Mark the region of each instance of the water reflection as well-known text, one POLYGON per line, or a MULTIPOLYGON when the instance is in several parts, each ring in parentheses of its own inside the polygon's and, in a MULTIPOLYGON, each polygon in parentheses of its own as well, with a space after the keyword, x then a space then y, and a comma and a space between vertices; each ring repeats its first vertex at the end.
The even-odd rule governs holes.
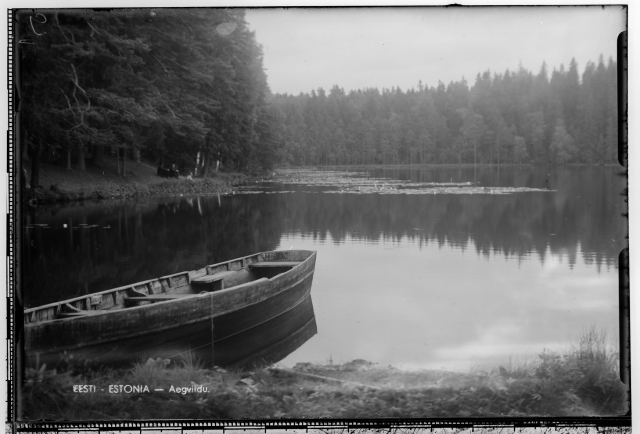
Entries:
POLYGON ((280 248, 315 248, 318 252, 314 285, 314 306, 322 332, 300 352, 296 352, 282 362, 287 365, 312 361, 326 362, 329 357, 340 364, 358 358, 405 368, 424 368, 468 371, 473 368, 487 366, 491 369, 514 358, 532 355, 535 359, 543 349, 566 350, 584 328, 594 326, 607 333, 612 343, 616 343, 618 319, 618 290, 615 270, 599 271, 584 262, 580 251, 573 269, 548 252, 544 264, 530 258, 507 260, 500 254, 479 257, 472 248, 467 250, 443 248, 435 244, 420 247, 413 241, 368 243, 347 239, 337 244, 330 238, 324 241, 290 234, 282 239, 280 248))
MULTIPOLYGON (((441 249, 473 250, 480 257, 491 258, 493 254, 517 260, 534 256, 543 264, 549 255, 561 258, 572 268, 579 256, 599 268, 616 266, 617 256, 624 243, 624 221, 620 216, 619 182, 605 169, 596 176, 590 171, 555 171, 552 175, 541 169, 522 174, 518 169, 494 178, 535 187, 545 184, 558 191, 550 193, 527 193, 501 196, 483 195, 349 195, 314 193, 265 194, 159 199, 132 202, 78 205, 25 210, 23 252, 23 298, 26 306, 32 306, 222 261, 259 251, 274 250, 283 235, 292 234, 315 240, 329 240, 337 244, 353 241, 373 243, 415 243, 421 248, 435 244, 441 249)), ((443 169, 441 173, 396 171, 377 175, 419 178, 426 181, 443 181, 455 169, 443 169)), ((479 177, 487 182, 487 173, 479 177)))
POLYGON ((275 220, 262 218, 260 213, 256 213, 252 204, 239 197, 226 197, 220 205, 215 197, 157 200, 103 204, 91 204, 30 210, 25 217, 25 223, 30 226, 38 222, 47 222, 49 226, 45 231, 39 227, 25 229, 22 257, 22 296, 27 307, 126 284, 175 272, 197 268, 259 251, 272 250, 279 240, 280 231, 275 220), (88 222, 95 226, 79 226, 88 222))
POLYGON ((439 367, 467 369, 479 361, 512 356, 568 344, 585 326, 603 326, 615 341, 618 313, 617 256, 626 243, 626 221, 621 217, 623 180, 613 168, 507 169, 436 168, 425 170, 374 170, 362 175, 425 182, 476 182, 480 185, 549 188, 555 192, 531 192, 507 195, 398 195, 325 193, 330 187, 311 190, 304 186, 270 185, 264 190, 284 193, 154 199, 129 202, 51 207, 25 211, 22 259, 22 297, 28 307, 227 260, 260 251, 293 248, 319 250, 314 283, 315 313, 323 332, 284 362, 364 359, 407 367, 439 367))
POLYGON ((309 296, 292 309, 260 325, 225 339, 216 342, 212 352, 210 345, 198 346, 197 353, 205 360, 209 360, 212 355, 215 366, 234 367, 248 369, 267 366, 280 361, 299 348, 317 333, 317 328, 311 296, 309 296))

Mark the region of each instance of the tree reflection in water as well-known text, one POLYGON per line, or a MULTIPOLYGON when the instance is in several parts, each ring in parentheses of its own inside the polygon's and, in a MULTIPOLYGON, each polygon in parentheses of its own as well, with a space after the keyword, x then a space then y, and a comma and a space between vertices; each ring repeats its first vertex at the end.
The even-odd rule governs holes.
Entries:
POLYGON ((543 263, 548 253, 565 257, 572 267, 580 251, 586 263, 594 263, 599 267, 616 267, 618 254, 624 243, 626 222, 622 219, 622 179, 617 168, 520 168, 482 169, 437 168, 424 170, 376 170, 371 175, 423 182, 464 182, 476 179, 479 185, 548 188, 557 191, 499 195, 428 195, 328 194, 321 192, 297 192, 289 193, 154 199, 97 204, 91 203, 25 209, 22 260, 22 296, 25 306, 32 306, 168 274, 275 248, 284 234, 298 234, 321 240, 330 238, 337 243, 354 238, 373 243, 383 240, 410 240, 421 245, 436 243, 442 248, 474 249, 481 257, 495 254, 516 259, 536 254, 543 263))

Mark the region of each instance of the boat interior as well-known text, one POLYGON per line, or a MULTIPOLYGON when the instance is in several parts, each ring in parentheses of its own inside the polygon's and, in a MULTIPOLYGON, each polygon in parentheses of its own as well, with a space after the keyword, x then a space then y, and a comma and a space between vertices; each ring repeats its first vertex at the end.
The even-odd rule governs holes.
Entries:
POLYGON ((198 270, 181 272, 104 291, 25 310, 25 324, 61 319, 71 318, 139 306, 147 305, 189 297, 195 297, 212 292, 235 287, 263 279, 271 279, 294 268, 308 258, 313 251, 286 251, 262 253, 208 266, 198 270))

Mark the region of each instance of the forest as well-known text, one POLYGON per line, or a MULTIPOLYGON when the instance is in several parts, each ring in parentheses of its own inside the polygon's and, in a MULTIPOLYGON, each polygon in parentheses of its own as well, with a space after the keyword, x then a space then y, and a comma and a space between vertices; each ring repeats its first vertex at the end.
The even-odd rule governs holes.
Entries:
POLYGON ((601 56, 597 64, 589 61, 580 79, 577 63, 572 59, 566 71, 563 65, 549 73, 545 63, 536 75, 520 67, 517 71, 492 74, 488 71, 478 74, 472 87, 463 79, 445 86, 441 81, 436 87, 428 87, 420 82, 417 87, 404 92, 400 88, 356 90, 347 94, 336 85, 327 93, 322 89, 298 96, 276 95, 273 104, 282 111, 285 123, 284 136, 285 161, 292 165, 373 164, 563 164, 572 163, 605 164, 617 161, 618 120, 617 109, 617 63, 610 59, 606 65, 601 56))
POLYGON ((262 52, 244 18, 244 9, 202 9, 66 10, 33 12, 24 10, 16 15, 19 43, 19 75, 22 159, 31 170, 31 185, 37 185, 40 162, 58 163, 84 171, 86 163, 100 165, 100 159, 107 153, 118 158, 118 173, 125 177, 127 161, 139 162, 142 158, 161 164, 176 164, 183 173, 206 174, 222 162, 227 169, 251 172, 270 167, 277 162, 279 141, 277 137, 278 111, 267 102, 268 86, 262 64, 262 52))
POLYGON ((415 89, 361 89, 347 93, 337 85, 327 92, 321 88, 297 95, 272 94, 268 88, 261 47, 245 21, 243 9, 174 9, 21 11, 15 15, 19 63, 17 104, 21 115, 18 139, 22 161, 30 173, 30 184, 37 186, 41 163, 65 165, 69 169, 85 170, 86 164, 98 165, 105 154, 118 158, 117 173, 126 176, 126 165, 144 160, 159 165, 176 165, 184 175, 205 176, 218 169, 248 173, 263 172, 279 165, 463 164, 605 164, 617 162, 618 119, 617 106, 617 63, 611 59, 587 63, 581 75, 575 60, 550 72, 544 63, 537 75, 520 67, 516 72, 480 73, 471 87, 465 79, 429 88, 420 81, 415 89))

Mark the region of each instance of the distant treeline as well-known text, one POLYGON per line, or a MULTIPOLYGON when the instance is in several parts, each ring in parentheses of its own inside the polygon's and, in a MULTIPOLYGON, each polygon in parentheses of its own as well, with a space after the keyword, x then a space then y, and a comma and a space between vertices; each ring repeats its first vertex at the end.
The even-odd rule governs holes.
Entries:
POLYGON ((21 126, 24 163, 31 168, 31 185, 38 185, 39 161, 55 162, 84 170, 86 161, 99 164, 102 154, 109 153, 118 157, 118 172, 126 176, 126 160, 140 161, 141 156, 159 164, 177 164, 181 170, 205 173, 221 162, 228 168, 240 171, 252 171, 271 167, 279 157, 276 137, 277 113, 266 101, 269 91, 262 63, 262 51, 245 21, 243 9, 206 9, 64 10, 21 11, 16 14, 19 65, 21 126))
POLYGON ((274 102, 284 115, 285 162, 294 165, 475 163, 501 164, 506 163, 584 163, 595 164, 610 163, 617 160, 617 64, 611 59, 606 66, 601 56, 597 65, 589 61, 580 80, 577 63, 572 59, 568 69, 553 70, 550 77, 545 63, 537 75, 522 68, 515 72, 492 75, 489 71, 477 75, 474 85, 470 87, 465 80, 429 87, 422 85, 404 92, 398 88, 357 90, 347 94, 336 85, 327 93, 322 89, 297 96, 275 95, 274 102))

